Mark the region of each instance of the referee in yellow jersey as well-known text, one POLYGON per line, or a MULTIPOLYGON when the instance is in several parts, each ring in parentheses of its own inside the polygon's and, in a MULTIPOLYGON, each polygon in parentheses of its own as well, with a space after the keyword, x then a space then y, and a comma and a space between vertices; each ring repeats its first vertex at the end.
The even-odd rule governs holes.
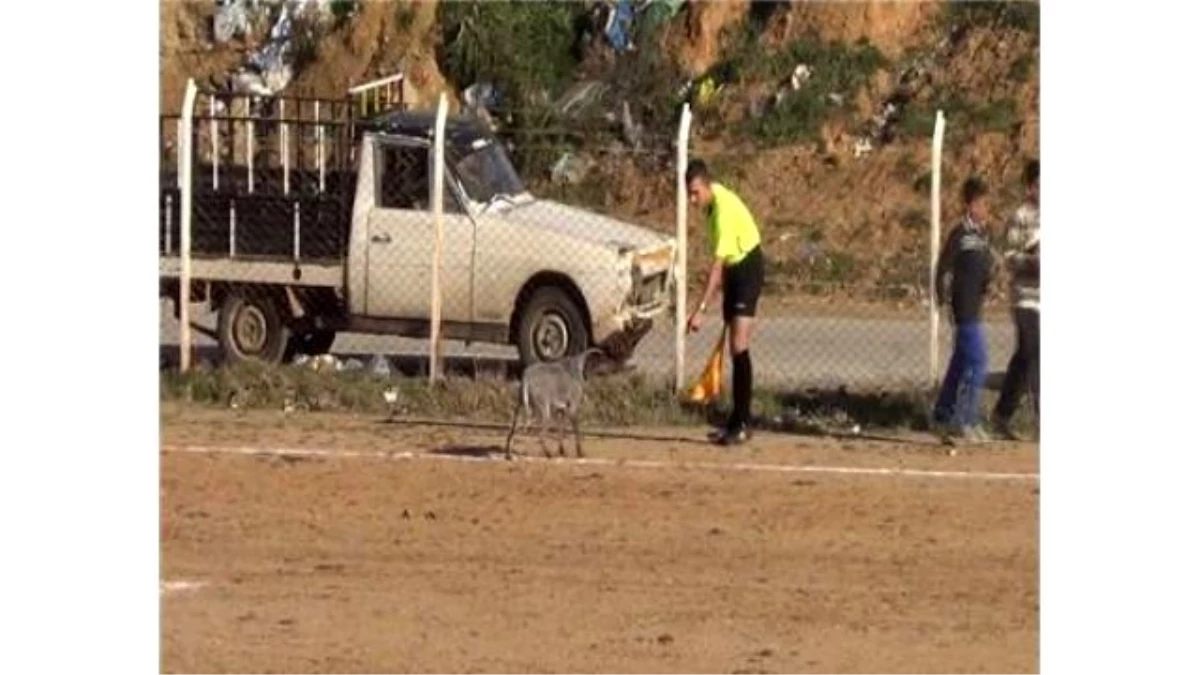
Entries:
POLYGON ((706 163, 694 158, 688 164, 685 175, 689 201, 706 212, 709 241, 714 258, 704 293, 699 304, 689 318, 688 331, 697 332, 712 298, 720 288, 723 296, 723 317, 728 333, 733 372, 733 409, 725 428, 717 432, 715 440, 722 445, 736 445, 749 439, 750 408, 752 389, 752 370, 749 346, 758 300, 764 283, 765 265, 758 228, 753 217, 744 203, 736 194, 721 184, 711 180, 706 163))

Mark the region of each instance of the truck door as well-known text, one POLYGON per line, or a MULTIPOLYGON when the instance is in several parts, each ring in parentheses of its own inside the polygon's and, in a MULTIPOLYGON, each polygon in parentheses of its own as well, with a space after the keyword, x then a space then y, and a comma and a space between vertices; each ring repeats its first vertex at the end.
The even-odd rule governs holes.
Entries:
MULTIPOLYGON (((434 250, 434 218, 432 210, 432 155, 430 147, 416 140, 382 139, 375 146, 376 202, 368 218, 366 311, 369 316, 383 318, 429 319, 431 310, 432 257, 434 250)), ((442 287, 443 321, 467 322, 471 319, 471 265, 474 242, 474 224, 459 206, 447 178, 444 208, 442 287)))

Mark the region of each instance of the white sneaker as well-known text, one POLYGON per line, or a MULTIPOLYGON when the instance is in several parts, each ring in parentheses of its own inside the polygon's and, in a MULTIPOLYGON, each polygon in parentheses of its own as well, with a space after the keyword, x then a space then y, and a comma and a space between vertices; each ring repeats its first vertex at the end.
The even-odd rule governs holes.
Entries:
POLYGON ((965 428, 963 432, 963 436, 968 442, 977 443, 987 443, 993 440, 991 436, 979 425, 973 425, 965 428))

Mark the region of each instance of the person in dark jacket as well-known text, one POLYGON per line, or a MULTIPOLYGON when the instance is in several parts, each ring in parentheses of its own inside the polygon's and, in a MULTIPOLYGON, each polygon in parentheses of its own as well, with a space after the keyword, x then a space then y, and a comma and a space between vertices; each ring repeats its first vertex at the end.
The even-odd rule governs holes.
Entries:
POLYGON ((1008 268, 1011 280, 1010 295, 1017 338, 1017 347, 1009 363, 999 399, 993 413, 994 427, 1002 437, 1011 440, 1018 439, 1011 426, 1012 420, 1022 396, 1027 390, 1031 397, 1035 416, 1040 417, 1039 357, 1040 291, 1040 245, 1039 190, 1040 160, 1033 160, 1026 165, 1023 175, 1027 197, 1010 218, 1004 237, 1004 260, 1008 268))
POLYGON ((988 231, 984 223, 987 187, 981 179, 973 176, 963 183, 962 194, 965 210, 964 218, 953 228, 939 257, 936 270, 937 303, 943 306, 949 300, 954 328, 954 348, 933 413, 935 427, 945 442, 950 442, 951 435, 960 434, 970 440, 981 441, 988 439, 980 424, 980 398, 988 373, 987 345, 981 316, 983 303, 992 277, 993 262, 988 231))

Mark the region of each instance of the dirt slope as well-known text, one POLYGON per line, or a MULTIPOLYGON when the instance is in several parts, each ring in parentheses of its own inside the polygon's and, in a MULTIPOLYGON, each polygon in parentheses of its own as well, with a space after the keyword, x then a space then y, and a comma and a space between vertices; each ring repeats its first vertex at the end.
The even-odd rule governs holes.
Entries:
MULTIPOLYGON (((454 98, 455 87, 448 85, 438 69, 434 56, 433 27, 437 5, 431 1, 397 2, 364 2, 360 13, 345 25, 333 31, 318 42, 315 62, 298 73, 289 89, 294 94, 339 97, 351 86, 402 70, 408 75, 405 97, 419 106, 429 105, 443 89, 454 98), (398 9, 398 4, 410 7, 407 12, 398 9)), ((201 0, 184 1, 160 0, 160 105, 167 110, 175 110, 180 104, 188 76, 203 83, 240 65, 258 44, 253 37, 224 45, 214 44, 211 33, 213 3, 201 0)))
MULTIPOLYGON (((994 189, 997 214, 1011 208, 1019 197, 1019 175, 1024 159, 1038 155, 1039 122, 1038 45, 1036 33, 1006 28, 976 28, 959 36, 948 49, 947 26, 940 20, 944 2, 797 2, 774 8, 733 0, 691 3, 669 24, 661 44, 687 73, 700 74, 723 58, 735 29, 748 20, 762 26, 760 43, 765 55, 804 35, 827 41, 870 42, 889 60, 848 103, 853 115, 825 123, 819 144, 798 143, 760 149, 738 141, 728 130, 694 138, 694 153, 713 160, 727 181, 740 191, 758 216, 777 272, 772 292, 813 292, 849 286, 903 301, 915 299, 927 263, 929 138, 926 131, 910 132, 863 158, 854 158, 854 145, 862 128, 896 90, 903 68, 922 55, 931 60, 928 83, 908 105, 915 109, 946 108, 948 124, 943 180, 944 221, 958 216, 954 187, 971 172, 985 176, 994 189)), ((349 86, 402 68, 410 75, 407 96, 419 106, 431 105, 440 90, 454 95, 469 83, 447 82, 435 62, 437 2, 365 2, 359 15, 319 41, 316 61, 298 74, 291 90, 296 93, 337 96, 349 86)), ((254 47, 252 40, 237 45, 213 46, 210 35, 212 5, 208 2, 164 2, 160 4, 162 106, 177 107, 186 77, 205 78, 230 70, 254 47)), ((674 212, 671 178, 628 157, 607 155, 603 190, 595 205, 665 230, 673 230, 674 212)), ((720 115, 730 126, 745 114, 748 97, 775 86, 768 81, 725 93, 720 115)), ((702 242, 695 238, 694 253, 701 253, 702 242)), ((539 187, 545 176, 528 177, 539 187)))

